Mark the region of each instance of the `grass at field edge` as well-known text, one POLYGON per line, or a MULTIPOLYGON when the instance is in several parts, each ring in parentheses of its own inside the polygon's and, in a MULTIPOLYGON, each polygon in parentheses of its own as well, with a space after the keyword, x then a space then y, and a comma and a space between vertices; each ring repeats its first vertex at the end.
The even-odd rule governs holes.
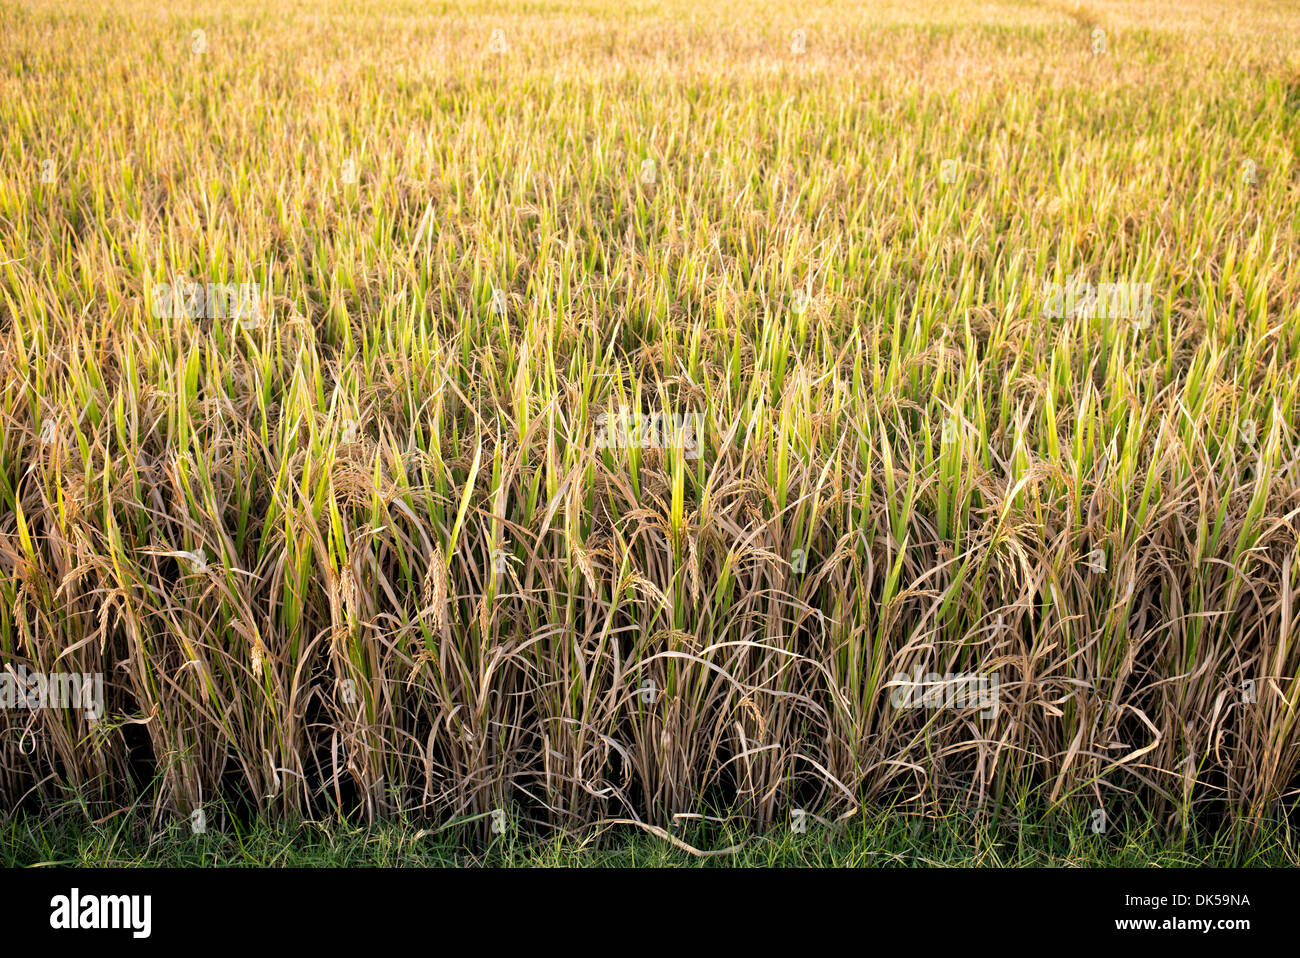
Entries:
POLYGON ((857 817, 835 829, 811 820, 802 835, 785 828, 758 835, 722 824, 676 828, 673 838, 706 853, 734 847, 732 854, 697 855, 660 836, 627 826, 586 829, 580 834, 537 839, 508 826, 504 834, 491 835, 480 820, 441 828, 415 822, 387 822, 368 826, 328 821, 225 823, 196 835, 182 822, 152 828, 146 816, 133 811, 95 822, 67 809, 51 816, 18 815, 0 818, 0 867, 22 867, 683 867, 1280 867, 1296 865, 1300 859, 1285 826, 1264 824, 1254 832, 1190 833, 1179 842, 1166 842, 1154 822, 1131 822, 1094 835, 1087 821, 1051 823, 1043 818, 987 823, 965 816, 920 820, 886 812, 857 817))

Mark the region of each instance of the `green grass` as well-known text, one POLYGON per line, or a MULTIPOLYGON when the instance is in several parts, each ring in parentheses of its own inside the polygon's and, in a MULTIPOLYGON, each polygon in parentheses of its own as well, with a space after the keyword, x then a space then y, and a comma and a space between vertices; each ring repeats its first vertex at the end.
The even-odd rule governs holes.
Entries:
POLYGON ((365 826, 332 820, 311 822, 258 820, 252 824, 194 835, 183 825, 150 826, 144 817, 120 817, 93 826, 75 815, 57 815, 43 822, 29 816, 0 820, 0 867, 57 866, 104 867, 473 867, 1107 867, 1295 866, 1296 850, 1278 830, 1265 828, 1252 837, 1228 834, 1192 836, 1172 844, 1151 824, 1129 828, 1121 839, 1093 835, 1085 822, 1043 824, 1009 821, 991 824, 960 816, 939 820, 920 820, 903 815, 876 813, 830 829, 814 823, 801 836, 782 829, 755 836, 743 828, 689 825, 677 831, 678 838, 703 851, 739 844, 736 852, 723 856, 696 856, 661 838, 625 828, 591 830, 584 834, 545 839, 521 837, 512 830, 486 841, 464 828, 433 830, 400 820, 365 826))

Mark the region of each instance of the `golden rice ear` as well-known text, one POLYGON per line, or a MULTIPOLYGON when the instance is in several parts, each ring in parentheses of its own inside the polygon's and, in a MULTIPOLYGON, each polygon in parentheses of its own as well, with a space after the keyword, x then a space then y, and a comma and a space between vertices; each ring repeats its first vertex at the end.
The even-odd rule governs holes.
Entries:
POLYGON ((593 566, 588 552, 579 546, 575 546, 572 552, 573 558, 579 569, 590 592, 594 597, 598 592, 597 583, 593 566))
POLYGON ((442 636, 446 628, 447 622, 448 571, 441 545, 437 545, 425 575, 422 592, 423 606, 423 614, 431 615, 431 627, 435 636, 442 636))

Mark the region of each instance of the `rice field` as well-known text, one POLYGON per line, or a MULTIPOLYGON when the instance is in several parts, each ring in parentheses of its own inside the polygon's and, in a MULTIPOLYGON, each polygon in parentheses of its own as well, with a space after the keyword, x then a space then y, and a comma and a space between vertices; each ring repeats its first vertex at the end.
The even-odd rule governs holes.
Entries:
POLYGON ((883 807, 920 817, 1021 808, 1115 830, 1138 813, 1171 838, 1202 822, 1244 828, 1293 819, 1298 790, 1300 427, 1300 7, 1285 2, 881 3, 333 0, 298 3, 37 0, 0 6, 0 664, 0 807, 41 810, 74 798, 98 815, 142 802, 159 821, 362 816, 556 833, 627 821, 659 835, 717 817, 743 830, 824 828, 883 807), (89 677, 80 708, 50 705, 57 676, 89 677))

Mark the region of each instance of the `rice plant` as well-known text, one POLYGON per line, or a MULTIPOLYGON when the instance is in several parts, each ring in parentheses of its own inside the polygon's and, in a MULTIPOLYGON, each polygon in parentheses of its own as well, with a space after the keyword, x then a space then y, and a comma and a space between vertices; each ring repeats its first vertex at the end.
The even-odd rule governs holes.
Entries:
POLYGON ((842 3, 562 0, 544 5, 396 0, 294 4, 39 1, 0 8, 0 655, 13 701, 0 712, 0 790, 5 808, 78 799, 101 811, 143 801, 162 819, 214 814, 402 816, 559 832, 624 820, 669 834, 710 814, 755 831, 809 820, 834 825, 878 806, 924 816, 1021 808, 1115 824, 1138 808, 1170 836, 1205 821, 1243 826, 1292 813, 1297 794, 1300 303, 1300 15, 1277 4, 842 3), (17 675, 102 675, 102 708, 23 708, 17 675))

